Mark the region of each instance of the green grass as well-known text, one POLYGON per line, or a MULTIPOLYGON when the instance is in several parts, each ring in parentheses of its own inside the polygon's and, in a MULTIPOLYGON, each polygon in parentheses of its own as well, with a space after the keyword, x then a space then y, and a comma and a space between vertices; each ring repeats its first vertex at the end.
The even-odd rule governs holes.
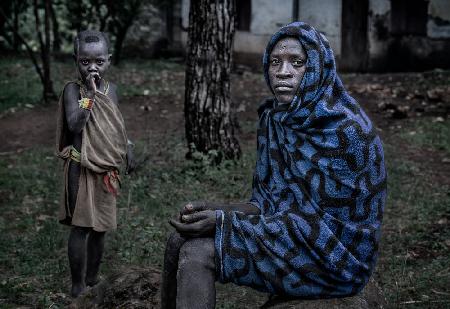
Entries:
POLYGON ((413 300, 445 299, 450 301, 449 296, 443 297, 439 292, 448 293, 450 284, 450 273, 448 269, 450 250, 446 242, 450 237, 450 229, 444 224, 440 224, 442 219, 450 218, 450 199, 448 186, 435 186, 427 180, 432 176, 424 170, 418 168, 417 163, 404 161, 394 158, 392 151, 387 147, 388 168, 389 175, 388 182, 388 199, 385 211, 384 229, 378 273, 382 281, 382 285, 391 303, 400 303, 413 300), (431 287, 438 292, 433 292, 430 288, 431 287), (443 276, 438 275, 444 270, 443 276))
MULTIPOLYGON (((437 171, 428 168, 426 158, 421 158, 421 162, 406 160, 402 157, 401 150, 395 143, 385 145, 385 152, 388 174, 388 198, 386 206, 380 257, 377 273, 390 304, 394 307, 403 306, 418 308, 444 308, 450 304, 450 271, 449 267, 450 245, 450 187, 447 174, 447 181, 443 183, 435 179, 437 171)), ((422 146, 440 152, 446 156, 450 155, 450 151, 448 138, 449 122, 439 123, 434 123, 427 119, 421 119, 414 122, 407 128, 406 133, 399 133, 399 138, 406 140, 415 151, 420 151, 422 146), (410 131, 417 132, 411 135, 410 131)))
MULTIPOLYGON (((131 61, 124 61, 118 66, 111 66, 106 78, 114 82, 119 85, 119 93, 124 96, 145 95, 153 96, 158 95, 167 95, 176 92, 183 93, 184 84, 175 83, 172 78, 167 77, 171 74, 184 74, 184 69, 183 65, 172 61, 152 60, 133 60, 131 61)), ((40 80, 31 61, 27 58, 11 56, 0 57, 0 69, 5 77, 0 82, 0 114, 8 110, 13 111, 26 108, 32 108, 37 105, 42 104, 42 88, 40 80)), ((77 78, 76 70, 72 59, 65 61, 52 61, 51 76, 53 83, 55 93, 59 95, 63 89, 64 83, 77 78)))
POLYGON ((15 58, 11 57, 0 57, 0 70, 6 78, 2 78, 0 82, 0 113, 10 108, 17 107, 25 107, 26 103, 29 106, 34 105, 39 102, 42 96, 42 91, 39 78, 31 62, 26 59, 15 58))
MULTIPOLYGON (((7 249, 0 251, 0 299, 7 299, 6 303, 21 305, 36 303, 62 305, 61 293, 67 292, 69 280, 66 252, 68 229, 57 223, 56 219, 61 185, 61 165, 49 149, 35 149, 12 158, 0 158, 0 183, 3 212, 0 221, 0 247, 7 249)), ((153 164, 151 160, 144 164, 135 175, 127 176, 118 203, 119 230, 108 235, 102 273, 107 274, 113 269, 130 265, 161 267, 165 240, 170 229, 167 220, 176 213, 182 203, 188 200, 243 200, 249 197, 254 159, 254 150, 244 148, 243 158, 239 163, 225 162, 217 168, 200 166, 184 160, 184 140, 173 136, 166 145, 153 145, 161 148, 161 152, 169 155, 163 163, 153 164)), ((417 162, 403 160, 396 154, 394 145, 386 145, 386 158, 388 170, 388 202, 386 208, 381 252, 377 272, 377 277, 385 291, 390 304, 402 305, 409 301, 421 301, 415 305, 440 308, 439 303, 429 301, 448 301, 449 297, 444 294, 449 292, 450 280, 448 257, 450 253, 445 241, 450 239, 450 230, 441 224, 444 217, 450 219, 450 204, 449 187, 435 186, 429 181, 433 173, 417 162)), ((218 308, 238 308, 242 298, 257 297, 247 290, 230 286, 220 288, 218 308)), ((138 143, 137 151, 138 155, 150 150, 142 143, 138 143)))
MULTIPOLYGON (((61 301, 59 294, 68 292, 69 278, 66 251, 68 228, 59 224, 56 219, 61 187, 61 165, 49 149, 34 149, 13 158, 0 158, 0 194, 2 198, 2 215, 0 221, 0 247, 5 249, 0 251, 0 306, 3 302, 20 305, 61 301)), ((161 146, 161 152, 170 154, 164 164, 157 166, 148 161, 135 175, 125 176, 124 186, 118 201, 118 231, 108 234, 102 273, 107 274, 110 270, 129 265, 152 266, 161 267, 166 237, 170 229, 167 220, 175 214, 183 203, 189 200, 243 200, 249 196, 254 158, 251 154, 246 153, 239 163, 225 162, 217 168, 201 166, 184 160, 184 142, 174 139, 161 146)), ((138 142, 137 153, 142 153, 144 146, 138 142)))
MULTIPOLYGON (((430 153, 448 158, 450 154, 450 121, 433 122, 432 118, 412 119, 410 124, 403 126, 403 131, 386 140, 385 155, 388 173, 388 200, 385 210, 381 247, 376 276, 385 292, 391 307, 444 308, 450 304, 450 189, 448 181, 436 167, 430 168, 427 163, 430 153), (407 159, 402 147, 412 149, 419 155, 407 159), (420 150, 427 148, 427 154, 420 156, 420 150)), ((37 148, 21 153, 0 157, 0 307, 13 308, 22 305, 34 305, 41 307, 61 308, 69 301, 64 296, 69 288, 69 274, 66 247, 69 228, 59 224, 56 219, 61 190, 62 163, 54 157, 52 148, 37 148)), ((250 195, 252 173, 254 168, 255 152, 253 146, 243 145, 243 158, 239 163, 225 162, 217 168, 205 167, 184 160, 185 142, 181 136, 166 136, 165 142, 148 145, 141 141, 137 142, 137 155, 153 154, 135 175, 124 176, 124 184, 118 202, 118 230, 107 234, 105 256, 101 271, 104 276, 114 269, 131 265, 161 267, 166 236, 172 230, 167 222, 184 202, 191 200, 246 200, 250 195)), ((143 95, 145 89, 150 96, 183 95, 183 85, 173 83, 170 74, 183 74, 181 65, 175 63, 159 61, 135 61, 111 68, 109 78, 119 83, 122 95, 143 95)), ((24 108, 24 103, 39 104, 41 93, 39 79, 27 59, 1 58, 0 66, 7 76, 7 82, 0 81, 0 113, 12 107, 24 108)), ((229 285, 219 287, 218 308, 238 308, 261 302, 262 295, 248 289, 229 285)), ((75 71, 71 63, 56 62, 55 66, 59 79, 54 90, 59 91, 64 80, 73 79, 75 71)), ((255 132, 255 123, 249 121, 241 123, 244 133, 255 132)))
POLYGON ((435 121, 439 118, 426 118, 417 120, 414 124, 414 128, 409 131, 402 134, 402 137, 410 142, 422 147, 430 147, 435 150, 447 152, 450 156, 450 121, 449 119, 442 121, 435 121))

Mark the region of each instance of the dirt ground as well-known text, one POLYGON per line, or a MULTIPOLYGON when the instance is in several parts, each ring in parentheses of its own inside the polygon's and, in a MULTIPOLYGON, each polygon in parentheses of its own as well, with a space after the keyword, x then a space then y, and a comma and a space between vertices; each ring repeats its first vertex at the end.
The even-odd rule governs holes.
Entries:
MULTIPOLYGON (((368 74, 349 74, 343 76, 345 86, 364 108, 375 124, 384 142, 395 143, 401 146, 402 154, 405 158, 420 162, 425 159, 432 168, 438 166, 436 176, 441 181, 449 183, 450 167, 444 154, 427 148, 418 149, 407 144, 393 134, 407 129, 409 125, 420 118, 435 122, 444 122, 450 114, 450 84, 446 83, 449 73, 433 72, 426 73, 368 74)), ((156 96, 123 96, 120 101, 120 107, 126 122, 128 134, 131 139, 150 139, 157 144, 167 134, 184 134, 183 97, 179 94, 156 96)), ((54 146, 57 106, 57 102, 13 113, 6 112, 0 115, 0 129, 4 138, 0 146, 0 156, 16 152, 20 153, 34 146, 54 146)), ((270 94, 261 75, 245 72, 232 76, 232 97, 237 119, 240 125, 238 136, 242 144, 254 143, 254 130, 245 130, 246 125, 251 127, 258 120, 256 111, 259 102, 270 94)), ((184 83, 184 75, 177 75, 175 83, 184 83)))
MULTIPOLYGON (((450 159, 447 151, 440 151, 430 147, 419 147, 402 138, 402 134, 415 134, 417 122, 447 123, 450 112, 450 72, 433 71, 424 73, 390 74, 348 74, 343 76, 344 85, 363 107, 372 120, 385 144, 395 145, 395 154, 407 160, 419 163, 426 163, 427 168, 433 171, 431 181, 437 184, 450 185, 450 159)), ((129 137, 134 140, 146 140, 155 145, 161 145, 170 135, 182 136, 184 132, 183 105, 183 96, 179 91, 172 94, 123 96, 120 101, 120 107, 125 120, 129 137)), ((0 146, 0 156, 9 156, 15 153, 22 153, 33 147, 53 147, 55 140, 57 102, 19 111, 0 114, 0 129, 4 137, 0 146)), ((261 75, 244 71, 232 76, 232 95, 233 105, 239 125, 237 134, 242 147, 254 147, 257 117, 257 107, 262 99, 270 94, 261 75)), ((181 74, 175 74, 171 83, 184 84, 184 76, 181 74)), ((160 151, 153 154, 149 160, 164 160, 164 154, 160 151)))

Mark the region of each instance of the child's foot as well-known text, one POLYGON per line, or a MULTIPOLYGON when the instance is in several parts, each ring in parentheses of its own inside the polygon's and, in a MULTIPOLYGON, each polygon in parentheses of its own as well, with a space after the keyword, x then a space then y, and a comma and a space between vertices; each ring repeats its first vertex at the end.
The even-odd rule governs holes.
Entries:
POLYGON ((71 292, 71 296, 74 298, 76 298, 82 293, 86 290, 86 285, 84 284, 73 284, 72 287, 71 292))
POLYGON ((85 283, 86 281, 86 286, 91 287, 92 287, 99 283, 101 281, 96 277, 91 279, 87 278, 86 277, 85 283))

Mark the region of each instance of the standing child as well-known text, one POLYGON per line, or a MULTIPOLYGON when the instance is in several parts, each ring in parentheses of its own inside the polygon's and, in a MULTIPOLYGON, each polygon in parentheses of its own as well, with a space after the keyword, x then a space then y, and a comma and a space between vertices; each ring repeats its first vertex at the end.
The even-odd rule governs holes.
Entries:
POLYGON ((57 133, 57 155, 64 160, 64 198, 61 204, 59 219, 61 223, 72 226, 68 242, 68 255, 72 279, 71 296, 76 297, 85 290, 87 286, 94 286, 98 281, 97 276, 103 252, 105 232, 116 228, 116 198, 118 187, 120 186, 119 169, 126 157, 127 164, 126 171, 130 173, 134 166, 132 143, 127 140, 124 121, 118 107, 118 98, 115 85, 105 80, 104 76, 110 65, 109 42, 105 34, 97 31, 84 31, 77 34, 74 41, 74 58, 79 75, 79 80, 67 83, 60 98, 57 133))

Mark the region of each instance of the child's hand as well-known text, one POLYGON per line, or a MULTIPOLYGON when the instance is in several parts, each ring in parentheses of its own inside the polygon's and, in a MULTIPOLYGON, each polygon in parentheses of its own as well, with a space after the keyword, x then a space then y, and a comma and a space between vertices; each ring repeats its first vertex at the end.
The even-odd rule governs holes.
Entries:
POLYGON ((133 151, 132 146, 128 145, 127 150, 127 159, 126 174, 129 174, 135 170, 136 166, 136 162, 135 160, 133 151))
POLYGON ((98 73, 90 73, 87 77, 86 82, 87 80, 87 86, 86 84, 88 94, 89 96, 93 96, 97 90, 97 83, 100 79, 100 77, 98 73))

